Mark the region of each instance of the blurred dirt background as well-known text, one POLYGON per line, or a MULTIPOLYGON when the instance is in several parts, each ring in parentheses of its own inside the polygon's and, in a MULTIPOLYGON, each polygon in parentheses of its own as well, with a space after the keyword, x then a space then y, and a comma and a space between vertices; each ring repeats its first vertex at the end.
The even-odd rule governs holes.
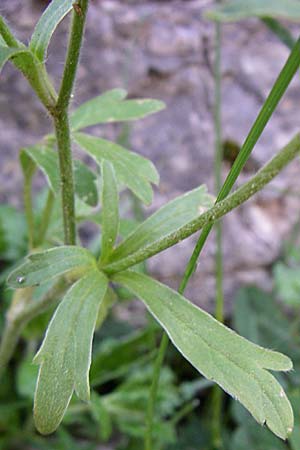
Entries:
MULTIPOLYGON (((147 214, 176 196, 205 182, 213 192, 213 166, 214 138, 212 114, 213 94, 213 76, 212 72, 214 25, 203 18, 203 11, 213 3, 205 0, 124 1, 114 0, 92 0, 88 16, 87 29, 73 105, 73 107, 107 89, 124 86, 132 97, 149 97, 161 99, 168 105, 165 111, 133 124, 131 131, 131 148, 150 158, 156 165, 161 176, 161 183, 155 194, 154 204, 144 213, 147 214)), ((280 254, 283 245, 300 213, 299 190, 300 186, 299 161, 295 161, 265 190, 224 219, 224 249, 225 297, 228 312, 235 291, 240 284, 253 283, 271 289, 270 266, 280 254)), ((251 20, 236 24, 227 24, 223 28, 222 68, 223 86, 222 93, 223 101, 222 114, 224 139, 231 139, 241 144, 287 57, 288 51, 259 20, 251 20)), ((1 142, 0 147, 0 201, 20 206, 22 178, 17 159, 19 147, 32 144, 51 129, 52 124, 21 75, 8 63, 1 74, 0 99, 1 142)), ((296 77, 255 149, 251 166, 240 178, 238 185, 244 181, 299 130, 299 106, 300 96, 299 81, 296 77)), ((0 10, 21 40, 28 42, 32 30, 47 2, 39 0, 1 0, 0 10)), ((196 240, 195 236, 149 261, 149 268, 156 277, 177 288, 185 265, 191 253, 196 240)), ((214 238, 212 234, 202 255, 198 268, 187 291, 187 296, 208 309, 212 309, 214 297, 214 238)), ((49 50, 47 65, 54 80, 58 81, 63 67, 68 19, 65 19, 55 34, 49 50)), ((108 125, 94 131, 113 139, 121 129, 117 126, 108 125)), ((230 164, 223 162, 224 178, 230 164)))

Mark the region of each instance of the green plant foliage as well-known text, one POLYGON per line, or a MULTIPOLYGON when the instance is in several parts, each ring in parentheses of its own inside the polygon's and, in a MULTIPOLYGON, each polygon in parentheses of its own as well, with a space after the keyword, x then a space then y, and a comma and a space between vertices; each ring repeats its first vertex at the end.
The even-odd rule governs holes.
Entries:
POLYGON ((27 241, 26 232, 27 232, 25 219, 23 214, 10 206, 4 205, 0 205, 0 260, 13 262, 18 260, 26 254, 27 241))
POLYGON ((300 18, 300 5, 298 0, 263 0, 265 1, 257 0, 234 0, 230 1, 225 1, 220 5, 216 6, 214 9, 207 12, 206 17, 210 19, 225 22, 237 21, 243 19, 256 16, 257 17, 268 17, 286 19, 299 22, 300 18))
POLYGON ((20 396, 24 398, 29 398, 27 399, 33 400, 37 380, 38 372, 38 368, 32 361, 32 357, 26 357, 21 363, 18 368, 17 377, 17 390, 20 396))
MULTIPOLYGON (((35 146, 23 148, 20 153, 20 159, 24 172, 28 170, 28 166, 33 163, 42 171, 46 178, 48 184, 54 194, 60 193, 59 161, 57 152, 46 146, 42 145, 35 145, 35 146)), ((78 160, 74 160, 74 173, 75 193, 86 203, 92 206, 96 206, 98 202, 97 183, 97 177, 87 166, 78 160)))
POLYGON ((299 267, 290 267, 283 263, 277 263, 274 268, 274 277, 276 289, 279 296, 282 301, 291 306, 298 307, 300 306, 300 286, 299 267))
POLYGON ((259 423, 265 424, 278 436, 284 439, 290 434, 293 428, 293 413, 289 402, 281 386, 268 370, 288 371, 293 367, 289 358, 282 354, 258 346, 243 338, 217 321, 210 315, 186 300, 184 297, 167 287, 144 275, 128 271, 116 275, 112 278, 117 282, 122 284, 143 300, 150 311, 163 327, 174 344, 190 363, 196 367, 206 378, 214 380, 227 392, 242 403, 259 423))
POLYGON ((126 258, 128 256, 137 252, 144 251, 155 243, 162 241, 188 223, 197 217, 206 210, 213 206, 214 200, 212 196, 208 194, 206 186, 203 185, 178 197, 165 205, 147 219, 132 232, 114 251, 110 259, 110 263, 126 258))
POLYGON ((0 45, 0 73, 6 62, 8 61, 15 56, 24 53, 22 54, 26 53, 31 54, 24 48, 18 48, 8 47, 4 45, 0 45))
POLYGON ((292 323, 285 317, 274 297, 254 287, 248 287, 240 290, 234 301, 234 309, 233 324, 236 331, 246 338, 258 344, 271 348, 275 348, 280 352, 288 354, 293 360, 295 370, 288 373, 285 377, 293 383, 300 385, 299 369, 300 369, 300 353, 298 335, 299 326, 292 323))
POLYGON ((152 326, 133 333, 130 333, 127 337, 112 338, 106 339, 95 351, 91 367, 91 384, 94 386, 100 385, 106 382, 117 379, 125 375, 130 369, 132 370, 138 365, 148 360, 152 355, 147 353, 147 349, 154 345, 157 332, 157 328, 152 326))
POLYGON ((70 274, 78 276, 92 269, 96 266, 96 261, 93 255, 87 250, 81 247, 71 246, 63 246, 50 249, 43 252, 31 254, 26 258, 25 262, 15 269, 10 275, 7 282, 11 287, 17 288, 21 288, 38 285, 63 274, 70 274))
POLYGON ((165 108, 164 103, 160 101, 151 99, 125 100, 127 93, 124 89, 113 89, 102 94, 83 104, 75 110, 71 116, 70 123, 73 131, 97 124, 125 121, 137 120, 159 111, 165 108))
POLYGON ((49 43, 50 39, 56 28, 63 18, 71 11, 74 0, 52 0, 51 2, 39 20, 35 28, 31 39, 29 48, 36 56, 40 61, 44 61, 49 43))
POLYGON ((101 397, 94 391, 91 396, 91 412, 93 417, 100 426, 100 433, 102 440, 106 442, 110 437, 112 433, 112 419, 109 413, 104 405, 101 397))
MULTIPOLYGON (((144 434, 144 427, 146 408, 148 397, 148 386, 152 376, 152 371, 150 366, 139 367, 139 370, 131 371, 125 379, 113 392, 102 396, 102 404, 110 415, 113 421, 117 426, 119 430, 135 439, 142 439, 144 434)), ((174 374, 167 366, 162 370, 158 395, 158 402, 154 425, 155 449, 162 449, 167 443, 174 442, 175 438, 175 431, 174 424, 170 421, 165 420, 166 417, 171 417, 182 402, 179 391, 175 385, 174 374)))
POLYGON ((49 434, 57 428, 63 417, 74 390, 80 399, 89 401, 89 370, 91 362, 92 340, 96 322, 99 306, 104 297, 108 283, 106 277, 97 270, 93 270, 74 284, 68 292, 57 309, 49 325, 42 345, 34 360, 36 363, 40 364, 40 368, 34 403, 34 416, 37 429, 43 434, 49 434))
POLYGON ((230 437, 230 447, 233 450, 255 449, 256 450, 283 450, 287 448, 285 444, 273 435, 266 429, 258 426, 253 421, 249 413, 241 407, 243 406, 236 402, 231 402, 231 411, 232 417, 238 426, 237 427, 230 437))
POLYGON ((118 181, 128 187, 140 200, 146 204, 151 204, 153 194, 152 192, 151 183, 158 184, 159 180, 159 176, 152 162, 112 142, 93 136, 81 133, 76 133, 73 136, 78 145, 85 151, 101 166, 103 160, 107 160, 113 165, 118 181))
POLYGON ((118 235, 119 227, 119 200, 117 182, 113 166, 108 161, 104 160, 102 164, 101 173, 102 171, 102 222, 102 230, 101 253, 101 260, 102 262, 108 259, 112 251, 118 235))

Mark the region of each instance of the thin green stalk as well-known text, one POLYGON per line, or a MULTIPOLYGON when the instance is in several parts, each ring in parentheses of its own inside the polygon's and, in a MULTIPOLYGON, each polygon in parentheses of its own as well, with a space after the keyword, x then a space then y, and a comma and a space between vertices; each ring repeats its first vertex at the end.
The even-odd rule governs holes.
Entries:
POLYGON ((73 245, 76 244, 75 196, 74 193, 74 184, 72 154, 70 133, 68 109, 74 85, 79 60, 83 37, 85 22, 88 6, 88 0, 81 0, 76 3, 76 8, 73 12, 72 22, 67 53, 62 79, 55 111, 53 115, 58 149, 62 197, 62 204, 64 228, 64 238, 65 244, 73 245))
POLYGON ((80 54, 82 44, 87 13, 89 1, 87 0, 80 0, 74 3, 78 7, 73 12, 71 28, 65 65, 57 103, 57 110, 60 111, 68 109, 74 85, 80 54))
POLYGON ((41 244, 44 241, 50 221, 51 216, 54 204, 54 196, 53 191, 49 189, 47 196, 46 202, 43 210, 42 215, 40 226, 39 233, 37 240, 37 245, 41 244))
MULTIPOLYGON (((259 170, 257 174, 232 194, 222 201, 215 204, 215 206, 179 230, 178 234, 174 233, 168 240, 168 245, 162 249, 168 248, 196 231, 204 225, 208 223, 212 224, 218 219, 247 200, 252 196, 259 191, 268 183, 290 162, 291 162, 300 151, 300 135, 296 135, 296 137, 272 158, 272 160, 259 170)), ((168 347, 169 339, 166 333, 164 332, 160 345, 155 363, 154 368, 146 419, 145 450, 152 450, 152 435, 154 411, 160 374, 160 370, 168 347)), ((140 259, 136 255, 134 259, 127 258, 119 262, 106 267, 106 271, 112 274, 130 267, 144 259, 140 259)), ((180 294, 183 294, 189 278, 184 276, 178 290, 180 294)), ((149 257, 145 255, 145 260, 149 257)), ((193 270, 196 268, 194 264, 193 270)))
MULTIPOLYGON (((300 63, 300 37, 294 47, 277 79, 272 88, 270 93, 262 107, 233 165, 221 189, 217 198, 216 203, 220 202, 228 195, 249 157, 254 147, 282 97, 299 67, 300 63)), ((207 225, 203 228, 192 255, 184 273, 185 286, 192 275, 196 266, 200 253, 213 226, 213 223, 207 225)))
POLYGON ((49 80, 45 65, 36 60, 34 56, 28 50, 25 45, 24 45, 16 39, 2 17, 0 15, 0 35, 8 46, 22 49, 25 51, 20 54, 15 55, 11 60, 16 67, 21 71, 47 110, 52 114, 57 98, 56 93, 54 88, 49 80))
POLYGON ((28 233, 28 244, 29 250, 33 250, 35 242, 34 241, 34 231, 35 227, 34 222, 34 217, 32 199, 32 178, 34 171, 30 169, 30 173, 25 174, 24 183, 23 193, 24 201, 24 207, 28 233))
MULTIPOLYGON (((215 56, 214 79, 214 90, 215 94, 214 107, 215 150, 214 176, 215 178, 215 192, 218 193, 222 186, 222 170, 223 152, 222 139, 221 116, 221 25, 218 21, 215 26, 215 56)), ((216 319, 223 323, 224 321, 224 307, 223 284, 223 263, 222 240, 222 222, 220 219, 216 224, 216 244, 215 267, 216 293, 215 315, 216 319)), ((212 420, 211 429, 214 448, 219 450, 223 447, 221 430, 222 412, 222 402, 223 394, 219 386, 214 385, 212 393, 212 420)))
POLYGON ((3 39, 9 47, 19 47, 19 43, 16 38, 15 38, 7 25, 4 20, 2 16, 0 16, 0 35, 1 35, 3 39))
POLYGON ((295 44, 295 40, 290 32, 288 28, 287 28, 278 21, 275 19, 270 17, 266 17, 261 19, 261 20, 278 38, 290 49, 292 49, 295 44))
MULTIPOLYGON (((61 85, 57 101, 54 89, 49 81, 44 65, 34 65, 30 59, 23 62, 15 56, 14 63, 25 75, 35 91, 52 116, 54 121, 59 156, 61 183, 65 240, 65 244, 75 244, 76 240, 73 173, 68 109, 77 69, 82 41, 86 15, 88 7, 88 0, 79 0, 76 4, 76 11, 74 10, 66 61, 61 85)), ((57 298, 56 294, 60 289, 60 281, 40 302, 32 301, 27 294, 28 290, 22 289, 16 292, 14 301, 7 314, 6 324, 0 346, 0 374, 2 373, 12 355, 21 332, 26 323, 49 307, 57 298)), ((17 44, 1 17, 0 24, 0 33, 7 43, 17 44)))
MULTIPOLYGON (((221 116, 221 24, 216 22, 215 51, 216 52, 215 59, 215 90, 214 113, 215 143, 215 162, 214 166, 215 186, 215 190, 218 194, 222 186, 222 170, 223 152, 222 139, 221 116)), ((216 308, 215 315, 218 321, 223 322, 223 272, 222 249, 222 224, 219 220, 216 224, 216 242, 217 246, 216 257, 216 308)))
POLYGON ((64 241, 66 245, 76 245, 76 231, 75 208, 74 180, 73 175, 73 164, 71 148, 71 142, 69 124, 68 114, 65 110, 64 112, 55 117, 54 121, 57 143, 59 160, 62 201, 62 209, 64 229, 64 241))
POLYGON ((161 369, 168 345, 169 339, 166 333, 163 334, 158 351, 155 361, 154 365, 152 382, 151 384, 149 398, 147 406, 146 419, 145 445, 145 450, 152 450, 153 436, 153 421, 154 417, 156 400, 159 381, 161 369))
MULTIPOLYGON (((243 203, 259 191, 275 177, 296 155, 300 148, 300 137, 298 134, 246 183, 225 199, 216 203, 213 207, 202 214, 198 217, 171 234, 162 241, 155 243, 150 247, 140 250, 133 254, 125 258, 107 265, 102 270, 108 274, 113 274, 128 269, 128 268, 153 256, 185 239, 201 229, 210 227, 220 218, 243 203)), ((188 279, 185 273, 181 286, 184 290, 186 286, 188 279)))

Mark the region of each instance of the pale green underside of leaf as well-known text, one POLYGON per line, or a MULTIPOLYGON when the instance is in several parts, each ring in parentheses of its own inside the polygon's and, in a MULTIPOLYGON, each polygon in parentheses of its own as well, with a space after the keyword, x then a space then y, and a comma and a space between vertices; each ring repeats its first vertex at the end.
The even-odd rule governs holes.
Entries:
POLYGON ((9 47, 5 45, 0 45, 0 72, 7 61, 16 55, 21 54, 27 53, 30 54, 26 49, 19 48, 9 47))
POLYGON ((38 253, 33 253, 26 258, 24 263, 15 269, 9 276, 7 282, 12 288, 25 288, 23 287, 38 285, 59 276, 76 270, 78 274, 96 266, 96 261, 93 255, 89 251, 84 248, 75 246, 60 246, 38 253))
POLYGON ((102 164, 102 203, 102 230, 101 253, 101 260, 104 261, 108 258, 112 250, 118 235, 119 227, 119 199, 117 183, 113 166, 108 161, 104 160, 102 164))
POLYGON ((88 401, 90 396, 89 377, 89 371, 91 362, 92 342, 99 307, 107 289, 108 280, 102 273, 95 269, 75 283, 68 292, 58 307, 49 325, 42 345, 33 362, 40 364, 40 368, 35 395, 34 406, 34 416, 35 424, 40 433, 45 434, 52 433, 59 425, 67 408, 74 390, 81 400, 88 401))
MULTIPOLYGON (((23 148, 20 154, 21 161, 25 164, 24 157, 26 155, 35 163, 45 176, 48 184, 50 188, 55 195, 59 193, 60 191, 59 161, 57 152, 46 146, 36 145, 35 146, 23 148)), ((73 160, 74 168, 74 177, 75 191, 79 198, 89 205, 96 206, 98 202, 97 181, 96 175, 84 164, 78 160, 73 160)))
POLYGON ((113 165, 118 181, 126 186, 142 201, 146 204, 150 204, 152 200, 153 192, 152 193, 151 183, 159 184, 159 176, 152 162, 112 142, 93 136, 81 133, 75 133, 73 137, 77 144, 85 151, 101 166, 102 161, 107 160, 113 165))
POLYGON ((147 219, 132 232, 115 250, 110 258, 110 262, 114 262, 123 259, 136 252, 147 248, 158 242, 163 240, 169 235, 196 218, 207 209, 213 206, 214 201, 212 196, 207 193, 207 186, 203 185, 178 197, 168 203, 161 208, 147 219))
POLYGON ((293 426, 293 412, 289 402, 282 388, 275 378, 266 370, 287 371, 292 369, 292 361, 283 354, 263 348, 250 342, 222 324, 205 312, 188 301, 178 293, 145 275, 128 271, 114 275, 113 280, 123 285, 144 301, 149 310, 163 327, 173 343, 188 361, 207 378, 216 382, 228 393, 243 404, 260 424, 266 424, 274 434, 284 439, 291 433, 293 426))
POLYGON ((72 10, 72 5, 74 2, 74 0, 52 0, 52 1, 43 14, 37 24, 34 30, 29 47, 39 60, 43 61, 46 55, 46 52, 52 35, 58 25, 68 12, 72 10))
POLYGON ((269 17, 281 19, 288 19, 294 21, 300 21, 300 2, 297 0, 252 0, 235 0, 225 2, 206 13, 207 18, 223 22, 227 22, 236 21, 252 17, 269 17))
POLYGON ((76 109, 71 116, 70 124, 73 130, 77 130, 97 124, 125 121, 130 121, 140 119, 159 111, 165 108, 165 104, 161 101, 149 99, 125 100, 127 93, 124 89, 114 89, 86 102, 76 109))

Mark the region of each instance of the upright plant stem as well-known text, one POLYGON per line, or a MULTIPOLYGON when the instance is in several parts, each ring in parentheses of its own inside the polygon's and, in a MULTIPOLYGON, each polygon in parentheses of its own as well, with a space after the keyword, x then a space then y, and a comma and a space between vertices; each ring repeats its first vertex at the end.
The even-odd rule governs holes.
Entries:
MULTIPOLYGON (((215 151, 214 176, 215 178, 215 192, 218 193, 222 186, 222 166, 223 154, 222 139, 221 116, 221 25, 218 21, 215 26, 215 53, 214 76, 214 89, 215 93, 214 106, 215 151)), ((222 220, 216 221, 216 244, 215 267, 216 294, 215 315, 216 319, 223 323, 224 319, 223 274, 222 230, 222 220)), ((212 423, 211 427, 212 433, 212 439, 214 448, 218 450, 222 448, 221 423, 222 419, 222 402, 223 394, 219 386, 214 385, 212 393, 212 423)))
MULTIPOLYGON (((63 214, 64 225, 65 243, 71 245, 76 243, 75 212, 74 203, 74 189, 71 144, 68 109, 75 79, 80 53, 88 4, 88 0, 78 0, 74 9, 66 60, 59 95, 57 101, 55 92, 48 78, 43 65, 40 72, 37 66, 32 67, 32 71, 37 75, 30 83, 53 118, 55 129, 59 156, 63 214), (40 83, 40 79, 47 81, 40 83)), ((13 303, 7 314, 6 322, 0 346, 0 374, 3 372, 13 352, 21 332, 26 323, 49 307, 56 298, 57 291, 60 292, 60 283, 47 293, 40 302, 32 301, 30 290, 21 289, 16 292, 13 303)), ((0 16, 0 34, 8 45, 19 45, 0 16)), ((24 66, 16 62, 16 66, 24 72, 24 66)))
POLYGON ((73 173, 73 168, 69 122, 67 111, 63 111, 54 118, 54 122, 57 142, 60 172, 60 178, 62 198, 62 207, 64 230, 64 241, 66 245, 75 245, 76 241, 76 231, 75 208, 74 186, 73 173))
POLYGON ((88 5, 88 0, 81 0, 76 3, 77 7, 73 12, 72 22, 68 47, 65 66, 54 115, 54 123, 56 134, 59 157, 60 174, 62 194, 62 203, 64 227, 65 244, 72 245, 76 243, 76 231, 75 210, 74 187, 71 142, 70 133, 68 109, 74 85, 80 54, 88 5))

